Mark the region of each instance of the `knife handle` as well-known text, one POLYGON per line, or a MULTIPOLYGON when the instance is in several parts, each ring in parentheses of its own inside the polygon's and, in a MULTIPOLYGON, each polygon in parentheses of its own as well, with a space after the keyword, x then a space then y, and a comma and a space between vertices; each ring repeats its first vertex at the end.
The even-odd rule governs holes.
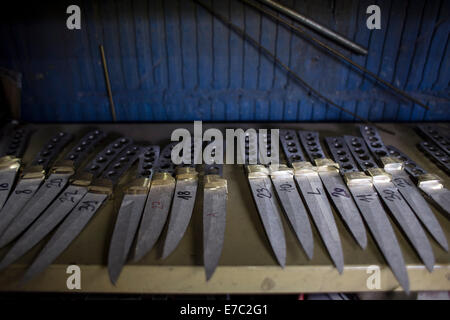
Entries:
POLYGON ((134 163, 139 157, 144 149, 145 148, 132 144, 134 145, 129 145, 120 152, 107 167, 102 174, 100 178, 106 179, 111 181, 113 185, 116 185, 120 179, 134 163))
POLYGON ((389 153, 386 147, 383 142, 381 137, 378 131, 374 126, 366 125, 360 125, 360 131, 363 138, 367 146, 372 154, 379 160, 383 157, 387 157, 389 153))
POLYGON ((448 154, 450 154, 450 135, 448 131, 444 132, 442 129, 432 125, 426 124, 422 125, 418 125, 419 132, 420 134, 429 140, 430 140, 436 144, 444 151, 448 154))
POLYGON ((137 178, 150 178, 151 180, 154 170, 155 164, 160 154, 160 147, 156 145, 144 147, 139 157, 139 161, 138 168, 137 178))
POLYGON ((31 129, 28 127, 23 127, 21 128, 17 128, 12 130, 11 134, 5 137, 5 141, 3 147, 2 154, 19 158, 23 157, 31 134, 31 129))
POLYGON ((65 161, 66 160, 72 161, 75 169, 79 167, 80 165, 99 143, 106 138, 106 134, 102 131, 98 130, 93 130, 87 134, 79 141, 77 145, 70 150, 65 157, 65 161))
POLYGON ((412 176, 417 179, 421 175, 426 174, 427 172, 415 162, 400 150, 392 146, 388 146, 386 147, 390 155, 399 158, 404 163, 404 167, 405 171, 412 176))
POLYGON ((292 166, 292 163, 305 161, 305 157, 295 130, 290 130, 282 129, 279 133, 280 140, 282 148, 285 154, 289 166, 292 166))
POLYGON ((447 153, 437 146, 437 145, 430 141, 426 141, 428 142, 421 142, 419 145, 419 149, 420 149, 428 156, 442 169, 448 174, 450 174, 450 159, 447 153))
POLYGON ((44 146, 34 159, 31 164, 33 166, 42 166, 43 170, 47 170, 53 160, 55 160, 67 144, 73 139, 73 135, 65 132, 59 132, 51 138, 44 146))
POLYGON ((370 154, 368 149, 364 141, 361 137, 349 136, 344 136, 345 142, 352 154, 357 163, 363 171, 373 168, 378 168, 378 166, 373 158, 370 154))
POLYGON ((123 149, 132 144, 133 141, 130 138, 120 137, 111 143, 105 148, 92 160, 91 160, 89 164, 85 166, 84 171, 92 175, 94 178, 99 176, 105 169, 123 149))
POLYGON ((339 164, 341 173, 358 172, 358 167, 349 149, 346 144, 344 139, 341 137, 328 137, 324 139, 332 157, 335 162, 339 164))
POLYGON ((314 131, 301 131, 301 130, 297 132, 300 139, 300 141, 309 158, 311 163, 315 164, 315 159, 321 159, 325 158, 325 154, 321 146, 320 140, 319 137, 319 133, 314 131))

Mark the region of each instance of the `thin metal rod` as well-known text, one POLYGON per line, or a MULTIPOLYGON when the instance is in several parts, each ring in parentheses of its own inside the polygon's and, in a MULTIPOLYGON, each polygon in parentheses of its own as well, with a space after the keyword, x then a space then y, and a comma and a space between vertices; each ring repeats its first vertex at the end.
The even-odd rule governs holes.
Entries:
POLYGON ((375 74, 364 67, 354 62, 338 51, 324 43, 320 40, 312 36, 307 33, 302 29, 295 25, 276 15, 272 12, 266 9, 247 0, 240 0, 245 3, 259 10, 265 14, 278 21, 290 28, 296 31, 303 36, 316 43, 323 48, 327 50, 333 54, 347 62, 362 72, 368 74, 376 80, 392 90, 406 99, 428 110, 430 110, 428 106, 390 83, 384 80, 375 74))
POLYGON ((261 52, 269 57, 290 75, 320 99, 340 110, 351 115, 357 119, 374 126, 381 130, 393 135, 396 134, 391 131, 377 126, 378 125, 373 124, 366 119, 340 106, 329 99, 323 95, 311 86, 297 74, 293 71, 273 54, 269 50, 264 47, 256 40, 250 36, 242 29, 235 25, 230 21, 226 18, 213 10, 212 8, 198 0, 192 0, 206 10, 212 15, 220 20, 231 29, 238 34, 248 41, 260 50, 261 52))
POLYGON ((275 1, 269 0, 259 0, 259 1, 272 8, 291 18, 304 25, 312 29, 326 37, 354 52, 363 55, 368 55, 368 50, 350 40, 339 34, 333 31, 313 20, 275 1))
POLYGON ((109 100, 110 104, 110 109, 113 121, 115 122, 117 121, 115 109, 110 82, 109 78, 109 74, 106 61, 103 45, 98 46, 100 47, 102 63, 104 71, 105 81, 109 100))

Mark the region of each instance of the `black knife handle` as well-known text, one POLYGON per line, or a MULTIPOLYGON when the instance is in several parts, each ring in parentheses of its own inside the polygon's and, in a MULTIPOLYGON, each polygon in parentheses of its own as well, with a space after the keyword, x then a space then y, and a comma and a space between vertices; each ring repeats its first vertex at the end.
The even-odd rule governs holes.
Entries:
POLYGON ((380 135, 378 131, 374 126, 366 125, 360 125, 360 130, 361 134, 371 153, 378 159, 382 157, 387 157, 389 152, 384 144, 380 135))
POLYGON ((65 132, 59 132, 51 138, 44 146, 38 154, 37 154, 32 162, 33 166, 39 165, 43 167, 44 170, 47 170, 51 164, 58 156, 67 144, 73 139, 73 135, 65 132))
POLYGON ((423 142, 419 143, 419 148, 437 164, 442 170, 446 171, 447 174, 450 174, 450 158, 447 153, 437 146, 437 145, 430 141, 426 141, 428 142, 423 142))
POLYGON ((5 155, 13 156, 19 158, 23 157, 25 151, 28 144, 31 133, 31 129, 28 127, 22 127, 14 129, 6 136, 4 138, 5 141, 3 145, 2 156, 5 155))
POLYGON ((368 169, 374 168, 378 168, 378 166, 373 158, 370 154, 368 149, 364 141, 361 137, 349 136, 344 136, 344 139, 353 156, 360 168, 364 171, 368 169))
POLYGON ((328 137, 324 139, 332 157, 335 162, 339 164, 341 173, 354 172, 359 172, 358 167, 343 137, 328 137))
POLYGON ((171 160, 171 154, 172 150, 174 147, 178 142, 174 142, 165 146, 162 151, 161 151, 155 167, 155 172, 166 172, 172 174, 175 172, 175 166, 173 162, 171 160))
POLYGON ((78 168, 80 165, 93 150, 100 142, 106 138, 106 134, 99 130, 93 130, 87 134, 79 141, 77 145, 73 147, 71 151, 65 156, 65 160, 69 160, 73 161, 74 169, 78 168))
POLYGON ((418 178, 420 175, 428 173, 426 171, 410 158, 408 156, 398 149, 392 146, 386 146, 390 156, 396 157, 402 161, 403 161, 404 166, 404 170, 409 174, 415 178, 418 178))
POLYGON ((132 144, 133 141, 129 138, 121 137, 112 142, 97 155, 95 157, 89 164, 85 166, 84 171, 93 175, 94 178, 98 177, 114 159, 120 152, 128 146, 132 144))
POLYGON ((314 131, 303 131, 301 130, 297 132, 300 139, 300 141, 310 160, 313 164, 315 163, 315 159, 320 159, 325 158, 325 154, 321 146, 319 135, 319 133, 314 131))
POLYGON ((304 154, 301 148, 300 142, 298 138, 295 130, 280 129, 279 134, 281 145, 286 157, 289 166, 292 166, 292 163, 295 162, 306 161, 304 154))
POLYGON ((427 124, 422 124, 424 125, 419 125, 418 128, 421 134, 429 140, 430 140, 436 144, 443 150, 448 154, 450 154, 450 132, 444 130, 436 126, 427 124))
POLYGON ((142 146, 134 145, 129 145, 124 148, 113 160, 107 167, 102 174, 101 177, 112 181, 114 186, 118 183, 120 179, 134 163, 139 157, 144 149, 142 146))
POLYGON ((160 153, 160 147, 156 145, 151 145, 153 146, 144 147, 139 157, 139 161, 137 174, 137 178, 149 178, 151 179, 154 172, 154 168, 159 157, 160 153))

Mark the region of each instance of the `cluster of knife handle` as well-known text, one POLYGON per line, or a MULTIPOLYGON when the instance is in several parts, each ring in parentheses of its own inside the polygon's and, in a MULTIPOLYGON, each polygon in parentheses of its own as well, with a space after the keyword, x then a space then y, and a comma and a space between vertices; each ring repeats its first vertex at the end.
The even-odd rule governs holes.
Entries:
MULTIPOLYGON (((59 156, 74 137, 70 133, 60 132, 53 136, 36 155, 30 165, 23 166, 21 159, 32 131, 25 127, 12 128, 2 140, 0 164, 0 246, 4 246, 16 240, 0 262, 0 271, 22 256, 53 230, 53 235, 25 273, 22 281, 27 281, 44 270, 70 245, 115 190, 120 180, 137 161, 136 177, 126 186, 111 240, 108 258, 108 269, 111 281, 115 284, 127 259, 139 261, 151 250, 159 239, 166 224, 167 228, 161 258, 167 258, 177 247, 189 224, 194 207, 199 179, 199 173, 194 165, 173 166, 171 155, 176 143, 169 144, 161 150, 159 146, 144 146, 124 137, 118 138, 96 153, 108 136, 98 129, 88 133, 64 156, 59 156)), ((331 158, 326 157, 317 132, 309 131, 280 130, 279 141, 282 148, 282 164, 261 165, 260 159, 270 155, 271 135, 264 135, 268 148, 257 153, 257 164, 245 165, 252 194, 267 236, 279 265, 285 267, 286 247, 280 209, 285 213, 308 258, 312 258, 314 246, 310 221, 311 217, 332 260, 340 273, 345 269, 341 243, 332 208, 339 214, 357 243, 364 249, 367 245, 366 224, 401 286, 409 292, 409 282, 403 257, 388 217, 389 213, 404 232, 427 268, 432 271, 435 260, 429 242, 423 229, 425 228, 444 249, 448 250, 447 238, 422 194, 448 215, 450 208, 448 192, 437 175, 428 173, 397 148, 385 146, 375 126, 360 126, 361 136, 327 137, 325 141, 331 158)), ((223 245, 226 219, 227 182, 222 175, 222 164, 205 164, 202 171, 203 199, 204 264, 207 280, 212 276, 219 262, 223 245)), ((431 140, 420 145, 443 166, 449 151, 447 139, 443 132, 431 126, 421 126, 420 130, 431 140)), ((249 160, 251 144, 246 136, 245 155, 249 160)))

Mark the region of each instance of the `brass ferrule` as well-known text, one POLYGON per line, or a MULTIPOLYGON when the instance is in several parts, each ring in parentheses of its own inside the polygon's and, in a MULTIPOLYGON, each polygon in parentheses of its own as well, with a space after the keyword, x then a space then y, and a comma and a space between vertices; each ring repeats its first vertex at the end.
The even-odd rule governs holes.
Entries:
POLYGON ((271 165, 270 168, 270 174, 272 178, 283 177, 289 176, 292 177, 294 173, 294 170, 286 165, 284 164, 281 164, 277 165, 271 165))
POLYGON ((367 175, 363 172, 348 172, 344 174, 344 179, 347 185, 349 186, 368 185, 372 185, 372 177, 371 177, 367 175))
POLYGON ((37 166, 32 166, 25 169, 22 175, 22 179, 44 179, 45 177, 45 171, 41 165, 35 165, 37 166))
POLYGON ((248 165, 247 168, 248 174, 248 178, 259 178, 266 177, 268 176, 270 172, 268 168, 267 168, 263 165, 248 165))
POLYGON ((313 166, 310 162, 304 161, 300 161, 302 162, 294 162, 292 165, 294 170, 294 174, 297 175, 309 175, 313 174, 316 175, 318 170, 317 167, 313 166))
POLYGON ((374 182, 388 182, 392 181, 392 175, 386 172, 384 169, 380 168, 371 168, 366 170, 368 172, 370 176, 372 176, 374 182))
POLYGON ((74 185, 79 186, 83 186, 87 187, 88 186, 92 183, 93 177, 94 176, 90 173, 86 172, 81 172, 81 173, 74 175, 76 176, 71 179, 71 184, 74 185))
POLYGON ((101 178, 96 180, 88 187, 89 192, 101 194, 105 194, 109 196, 112 195, 113 191, 113 182, 110 180, 101 178))
POLYGON ((0 158, 0 171, 5 170, 13 170, 17 171, 20 167, 21 163, 21 160, 22 159, 11 156, 4 156, 0 158))
POLYGON ((170 173, 164 172, 158 172, 153 175, 153 178, 151 182, 151 185, 163 185, 174 184, 175 182, 175 180, 170 173))
POLYGON ((204 178, 205 183, 204 188, 210 190, 217 190, 223 188, 224 188, 227 193, 228 193, 227 186, 227 180, 218 175, 206 175, 204 178))
POLYGON ((63 160, 58 162, 52 167, 51 172, 51 173, 58 174, 69 174, 73 175, 75 173, 75 169, 73 161, 69 160, 63 160))
POLYGON ((139 178, 128 184, 124 191, 125 194, 144 194, 148 193, 151 184, 151 180, 148 178, 139 178))
POLYGON ((339 172, 339 168, 340 168, 339 164, 335 162, 330 159, 326 158, 321 158, 319 159, 315 159, 316 168, 317 167, 319 172, 339 172))
POLYGON ((440 189, 444 188, 442 181, 438 175, 432 174, 426 173, 428 174, 423 174, 418 177, 418 186, 422 188, 423 187, 430 189, 440 189))
POLYGON ((381 157, 381 161, 385 170, 389 172, 390 171, 395 171, 402 170, 404 167, 404 165, 402 161, 395 157, 381 157))
POLYGON ((179 180, 197 180, 198 178, 198 172, 192 167, 180 167, 176 168, 176 179, 179 180))

